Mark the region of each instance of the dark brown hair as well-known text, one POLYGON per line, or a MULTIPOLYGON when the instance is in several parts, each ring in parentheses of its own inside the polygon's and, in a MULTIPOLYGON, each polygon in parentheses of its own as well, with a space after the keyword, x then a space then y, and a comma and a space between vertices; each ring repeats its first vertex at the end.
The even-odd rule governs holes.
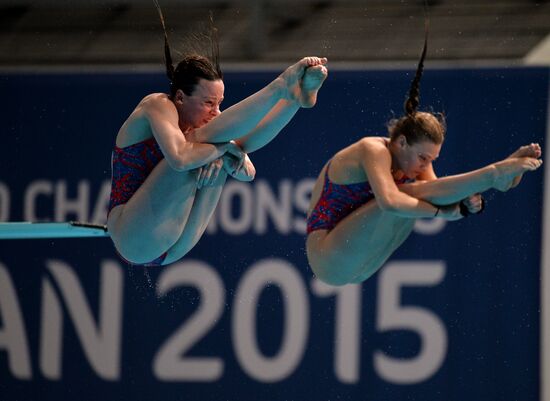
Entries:
POLYGON ((424 46, 415 75, 410 87, 407 99, 405 100, 404 107, 405 115, 397 119, 392 119, 388 124, 388 130, 392 141, 401 135, 405 136, 408 144, 411 145, 424 140, 428 140, 436 144, 440 144, 444 141, 446 129, 446 123, 443 113, 423 112, 418 111, 420 92, 420 82, 424 67, 424 62, 427 51, 428 35, 428 21, 426 21, 424 46))
MULTIPOLYGON (((186 95, 191 95, 200 79, 205 79, 211 81, 220 80, 224 78, 219 63, 219 41, 216 27, 214 26, 212 13, 210 13, 210 24, 208 33, 201 36, 209 42, 209 55, 204 55, 197 51, 184 54, 183 58, 174 69, 163 13, 157 0, 154 1, 159 14, 164 33, 164 55, 166 70, 166 74, 170 81, 170 93, 173 97, 178 89, 182 90, 186 95)), ((192 35, 192 40, 195 39, 199 42, 199 35, 192 35)))

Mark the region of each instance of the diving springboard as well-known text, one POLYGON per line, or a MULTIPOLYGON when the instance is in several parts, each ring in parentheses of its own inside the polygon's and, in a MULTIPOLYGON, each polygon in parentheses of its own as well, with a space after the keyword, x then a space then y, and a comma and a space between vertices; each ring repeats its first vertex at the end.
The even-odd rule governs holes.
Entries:
POLYGON ((106 237, 110 236, 106 226, 95 224, 76 222, 5 222, 0 224, 0 239, 41 239, 64 238, 106 237))

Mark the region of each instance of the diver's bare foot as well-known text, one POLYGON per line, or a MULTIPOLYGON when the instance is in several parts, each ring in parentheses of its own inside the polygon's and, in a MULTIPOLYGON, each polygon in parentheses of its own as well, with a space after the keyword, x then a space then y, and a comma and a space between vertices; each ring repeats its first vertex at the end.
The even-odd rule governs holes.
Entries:
MULTIPOLYGON (((530 145, 526 145, 521 147, 511 154, 508 158, 525 157, 529 157, 537 159, 541 157, 542 151, 540 145, 537 143, 531 143, 530 145)), ((511 187, 512 188, 516 187, 520 182, 524 174, 519 174, 521 175, 516 176, 513 181, 511 187)))
POLYGON ((318 92, 328 75, 328 69, 323 65, 314 65, 316 66, 309 67, 305 70, 300 87, 301 87, 300 104, 302 108, 311 108, 316 104, 318 92))
POLYGON ((532 157, 515 157, 511 158, 508 158, 500 162, 494 163, 495 170, 496 172, 493 187, 498 190, 505 192, 514 186, 514 181, 524 173, 528 171, 533 171, 539 168, 543 164, 542 160, 532 157))
POLYGON ((540 145, 537 143, 532 143, 529 145, 522 146, 509 156, 508 158, 521 157, 525 157, 540 158, 542 153, 540 145))
MULTIPOLYGON (((286 94, 284 97, 292 101, 296 101, 301 107, 311 107, 315 104, 317 92, 321 85, 324 78, 319 82, 318 72, 313 71, 307 74, 312 74, 307 80, 307 88, 302 89, 303 85, 303 79, 306 75, 306 69, 310 69, 319 66, 324 66, 327 62, 327 58, 311 57, 306 57, 288 68, 278 77, 283 80, 285 88, 286 94)), ((325 79, 326 77, 326 67, 325 69, 325 79)))

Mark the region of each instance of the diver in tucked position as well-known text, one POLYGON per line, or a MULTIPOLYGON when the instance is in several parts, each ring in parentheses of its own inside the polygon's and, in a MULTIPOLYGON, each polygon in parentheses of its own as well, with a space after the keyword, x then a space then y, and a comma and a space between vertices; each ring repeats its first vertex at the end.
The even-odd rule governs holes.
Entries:
POLYGON ((314 187, 307 219, 307 236, 306 249, 309 263, 315 275, 324 282, 333 285, 362 282, 374 274, 411 233, 416 219, 434 217, 453 221, 482 210, 483 200, 480 193, 493 188, 504 192, 519 184, 523 173, 535 170, 541 166, 541 147, 537 144, 531 144, 520 148, 506 159, 467 173, 441 178, 436 178, 432 163, 439 155, 445 136, 445 121, 441 114, 418 111, 419 97, 419 87, 427 45, 426 38, 422 55, 405 104, 405 115, 389 123, 389 137, 366 137, 336 153, 323 167, 314 187))
POLYGON ((152 266, 164 265, 178 260, 193 248, 204 232, 219 200, 227 175, 246 181, 254 179, 255 170, 247 154, 266 145, 281 131, 301 107, 312 107, 316 103, 317 93, 327 76, 326 58, 306 57, 288 68, 278 77, 264 88, 222 112, 220 106, 224 96, 223 76, 218 61, 218 41, 211 35, 212 55, 187 54, 174 69, 162 13, 158 7, 165 36, 165 57, 167 74, 171 84, 170 93, 152 93, 143 98, 118 131, 112 157, 112 184, 108 218, 108 229, 118 254, 130 263, 152 266))

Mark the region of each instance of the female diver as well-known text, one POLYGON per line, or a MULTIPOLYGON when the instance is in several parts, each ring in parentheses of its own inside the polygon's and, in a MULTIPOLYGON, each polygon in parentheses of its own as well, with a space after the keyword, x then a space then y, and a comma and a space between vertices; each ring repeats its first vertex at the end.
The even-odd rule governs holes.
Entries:
POLYGON ((410 234, 417 218, 437 217, 452 221, 482 210, 483 202, 480 193, 492 188, 505 191, 518 185, 523 173, 537 169, 541 164, 541 147, 537 144, 523 146, 506 159, 471 172, 442 178, 436 178, 432 164, 439 155, 445 134, 445 121, 441 114, 417 111, 419 100, 419 87, 427 45, 426 38, 422 55, 405 104, 405 115, 389 123, 389 138, 377 137, 366 137, 336 153, 321 171, 314 187, 307 219, 307 233, 306 250, 309 263, 315 275, 324 282, 333 285, 362 282, 374 274, 410 234))
POLYGON ((219 200, 227 175, 246 182, 254 178, 255 170, 247 154, 266 145, 279 133, 301 107, 311 107, 316 103, 317 93, 327 75, 326 58, 307 57, 286 69, 282 74, 264 88, 222 112, 220 106, 224 96, 223 76, 218 61, 218 43, 211 31, 211 58, 195 54, 187 55, 174 69, 162 12, 157 5, 164 31, 166 71, 171 85, 170 94, 154 93, 144 97, 119 130, 112 156, 112 188, 107 225, 117 252, 130 263, 152 266, 169 264, 181 258, 193 248, 203 234, 219 200))

